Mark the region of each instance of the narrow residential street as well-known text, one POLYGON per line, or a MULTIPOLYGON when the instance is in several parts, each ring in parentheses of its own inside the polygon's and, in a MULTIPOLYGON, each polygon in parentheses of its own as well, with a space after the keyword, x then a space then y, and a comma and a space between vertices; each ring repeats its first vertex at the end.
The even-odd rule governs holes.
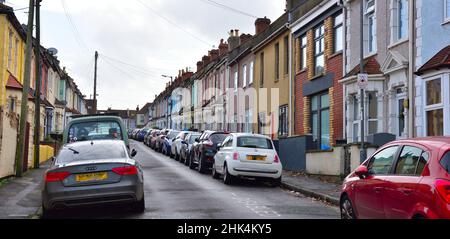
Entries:
POLYGON ((136 158, 142 165, 144 170, 146 207, 145 213, 141 214, 129 213, 126 208, 114 207, 104 207, 93 209, 76 210, 64 211, 60 216, 66 218, 112 218, 165 219, 290 219, 339 219, 339 209, 316 200, 278 188, 273 188, 262 183, 247 182, 243 181, 233 186, 224 185, 221 180, 215 180, 209 175, 203 175, 166 156, 153 151, 141 143, 132 140, 131 148, 135 148, 138 152, 136 158))

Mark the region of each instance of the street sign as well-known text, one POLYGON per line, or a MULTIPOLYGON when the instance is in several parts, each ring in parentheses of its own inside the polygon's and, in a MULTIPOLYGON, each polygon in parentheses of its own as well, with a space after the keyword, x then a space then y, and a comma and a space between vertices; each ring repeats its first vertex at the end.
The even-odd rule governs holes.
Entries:
POLYGON ((368 85, 368 74, 358 74, 358 85, 360 88, 361 89, 366 89, 368 85))

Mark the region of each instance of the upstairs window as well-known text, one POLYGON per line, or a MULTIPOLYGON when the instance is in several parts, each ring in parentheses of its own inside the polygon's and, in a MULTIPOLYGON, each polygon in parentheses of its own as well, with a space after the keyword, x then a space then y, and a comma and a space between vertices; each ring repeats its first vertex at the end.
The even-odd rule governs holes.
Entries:
POLYGON ((264 53, 263 51, 260 55, 260 63, 261 61, 260 66, 260 87, 263 87, 264 83, 264 71, 265 71, 264 67, 265 61, 264 57, 264 53))
POLYGON ((408 0, 397 0, 397 6, 398 26, 398 38, 399 40, 407 37, 408 35, 408 23, 409 19, 408 6, 408 0))
POLYGON ((306 35, 305 35, 300 38, 300 70, 304 70, 307 66, 307 39, 306 35))
POLYGON ((335 53, 343 50, 343 42, 344 38, 343 33, 343 15, 342 13, 340 14, 334 18, 334 51, 335 53))
POLYGON ((9 33, 8 44, 8 68, 11 69, 12 69, 13 51, 12 53, 13 49, 13 33, 10 29, 9 33))
POLYGON ((254 63, 253 60, 250 64, 249 75, 249 81, 248 83, 249 85, 253 83, 254 75, 254 63))
POLYGON ((315 68, 314 66, 315 71, 315 75, 318 75, 324 72, 324 59, 325 41, 324 37, 325 29, 323 24, 319 26, 314 30, 314 42, 315 48, 314 52, 315 60, 315 68))
POLYGON ((278 80, 280 77, 280 47, 279 43, 276 43, 275 46, 275 80, 278 80))
POLYGON ((450 0, 444 0, 445 10, 445 19, 446 21, 450 21, 450 0))
POLYGON ((368 0, 366 6, 365 12, 365 16, 367 24, 368 44, 368 53, 375 53, 377 49, 376 44, 376 30, 377 30, 375 14, 375 1, 373 0, 368 0))
POLYGON ((286 36, 284 39, 284 74, 288 74, 289 72, 289 36, 286 36))
POLYGON ((243 87, 246 87, 247 85, 247 65, 244 65, 243 68, 243 87))
POLYGON ((234 74, 234 91, 237 92, 238 88, 238 74, 237 70, 234 74))

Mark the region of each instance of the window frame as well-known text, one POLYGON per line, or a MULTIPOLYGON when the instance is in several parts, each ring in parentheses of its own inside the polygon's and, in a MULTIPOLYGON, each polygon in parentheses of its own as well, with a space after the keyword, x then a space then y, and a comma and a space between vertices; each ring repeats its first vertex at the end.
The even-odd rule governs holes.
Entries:
POLYGON ((264 52, 261 52, 260 55, 260 66, 261 64, 260 69, 260 87, 263 88, 264 84, 264 80, 265 74, 264 76, 265 66, 264 68, 265 62, 265 56, 264 52))
POLYGON ((376 11, 376 2, 373 0, 367 0, 366 3, 364 15, 366 19, 367 29, 366 28, 367 38, 367 50, 368 54, 373 54, 377 52, 377 32, 376 11), (373 3, 373 5, 369 7, 369 3, 373 3), (372 31, 373 29, 373 33, 372 35, 372 31))
POLYGON ((280 78, 280 45, 278 41, 275 45, 275 76, 275 81, 278 81, 280 78))
POLYGON ((238 90, 239 79, 239 75, 238 70, 235 72, 234 73, 234 81, 233 79, 234 87, 234 92, 236 93, 238 90))
POLYGON ((448 23, 449 21, 450 23, 450 0, 444 0, 444 22, 448 23))
POLYGON ((299 40, 300 48, 300 55, 299 53, 300 60, 299 58, 300 63, 299 65, 301 71, 306 69, 307 67, 307 43, 308 41, 306 33, 305 35, 302 35, 299 40), (302 41, 305 40, 304 42, 302 41))
POLYGON ((380 108, 379 110, 378 103, 378 98, 377 96, 378 92, 376 91, 366 91, 365 93, 367 96, 367 100, 365 101, 367 112, 367 127, 366 132, 367 130, 367 135, 370 135, 370 123, 376 122, 377 124, 377 129, 375 133, 378 133, 379 131, 378 123, 379 121, 378 115, 380 108), (371 118, 370 115, 370 95, 368 95, 372 93, 374 93, 375 99, 374 99, 376 103, 375 103, 377 111, 377 117, 375 118, 371 118))
POLYGON ((418 149, 422 151, 420 155, 421 158, 424 154, 428 154, 428 160, 425 166, 430 162, 430 158, 432 154, 431 154, 429 150, 417 145, 407 144, 403 144, 405 145, 399 145, 399 149, 397 153, 397 155, 393 164, 391 168, 390 176, 395 176, 414 177, 421 177, 421 175, 423 172, 423 170, 421 174, 417 175, 417 171, 420 160, 417 161, 415 168, 415 174, 397 174, 397 168, 400 158, 401 155, 403 151, 406 147, 410 147, 418 149))
POLYGON ((251 61, 250 63, 249 74, 249 78, 248 85, 249 85, 253 84, 254 78, 254 61, 251 61))
POLYGON ((344 16, 342 12, 340 14, 336 15, 333 19, 333 52, 336 53, 343 51, 344 48, 344 44, 345 40, 343 39, 341 39, 341 44, 339 49, 338 50, 337 43, 337 34, 338 30, 341 30, 342 37, 344 37, 344 31, 343 27, 344 23, 344 16), (340 23, 336 24, 336 20, 338 17, 342 17, 342 21, 340 23))
MULTIPOLYGON (((445 117, 444 102, 445 101, 444 94, 444 89, 445 91, 444 84, 444 78, 442 75, 438 75, 438 76, 423 80, 424 85, 423 90, 424 94, 423 101, 423 106, 424 104, 423 110, 424 116, 423 114, 424 126, 425 136, 429 136, 428 127, 428 118, 427 114, 429 111, 442 110, 443 112, 443 117, 445 117), (441 103, 430 105, 427 104, 428 95, 427 92, 427 84, 429 81, 433 81, 434 80, 439 80, 441 84, 441 103)), ((443 119, 443 132, 445 135, 445 119, 443 119)))
POLYGON ((397 20, 396 18, 397 24, 397 29, 396 33, 397 41, 400 41, 408 38, 409 30, 409 0, 396 0, 396 10, 397 20), (406 19, 402 19, 402 9, 406 9, 406 19), (404 37, 402 34, 402 29, 406 24, 406 29, 404 37))
POLYGON ((400 149, 402 149, 402 145, 391 145, 384 147, 384 148, 377 151, 365 164, 365 165, 367 168, 370 176, 388 176, 393 174, 394 165, 396 165, 397 160, 401 151, 400 149), (392 148, 397 147, 397 149, 393 157, 392 163, 389 170, 388 170, 386 174, 372 174, 370 171, 370 167, 374 159, 377 155, 385 150, 392 148))
POLYGON ((288 117, 289 119, 289 113, 288 106, 287 104, 279 107, 279 111, 278 122, 279 120, 278 127, 278 136, 281 137, 285 137, 289 135, 289 122, 288 117))
POLYGON ((323 22, 315 27, 313 31, 314 31, 314 75, 319 75, 324 73, 325 71, 325 26, 323 22), (319 72, 317 67, 318 59, 322 57, 323 59, 323 63, 322 70, 323 71, 319 72), (316 44, 319 43, 319 48, 320 52, 317 52, 317 48, 316 44), (319 35, 316 34, 319 29, 319 35))
POLYGON ((287 75, 289 74, 289 52, 290 54, 289 47, 289 35, 286 35, 284 39, 284 74, 287 75))
MULTIPOLYGON (((328 106, 326 107, 322 107, 322 97, 326 95, 328 95, 329 101, 330 99, 330 95, 328 90, 309 96, 310 100, 310 123, 311 133, 312 135, 317 137, 316 146, 317 149, 322 150, 321 148, 322 144, 322 127, 321 129, 322 121, 322 112, 328 110, 329 114, 331 111, 330 102, 328 102, 328 106), (314 135, 313 130, 313 117, 316 113, 317 114, 318 120, 317 130, 316 135, 314 135), (318 105, 317 110, 313 110, 313 97, 318 97, 318 105)), ((330 143, 329 147, 331 148, 332 143, 330 140, 329 145, 330 143)), ((329 123, 331 119, 329 115, 329 123)))
POLYGON ((247 87, 247 64, 244 64, 242 68, 243 84, 243 88, 247 87))

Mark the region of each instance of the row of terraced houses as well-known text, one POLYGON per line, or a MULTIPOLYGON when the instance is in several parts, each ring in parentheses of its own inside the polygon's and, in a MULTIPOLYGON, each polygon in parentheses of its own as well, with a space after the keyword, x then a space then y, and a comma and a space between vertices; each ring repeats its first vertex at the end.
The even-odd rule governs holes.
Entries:
POLYGON ((197 63, 197 71, 181 70, 177 78, 166 87, 146 109, 148 126, 162 128, 208 130, 224 130, 234 132, 250 132, 268 135, 275 140, 285 169, 325 175, 345 175, 361 163, 359 151, 361 139, 361 101, 364 96, 365 119, 364 130, 369 154, 384 143, 391 140, 412 137, 450 135, 450 0, 287 0, 285 13, 273 22, 265 17, 255 20, 255 32, 250 34, 241 33, 237 30, 231 30, 227 41, 221 40, 218 49, 212 49, 197 63), (368 73, 368 85, 363 96, 356 80, 360 70, 361 36, 363 44, 363 58, 364 73, 368 73), (361 30, 361 3, 363 8, 361 30))
MULTIPOLYGON (((20 24, 14 13, 13 8, 0 3, 0 130, 0 178, 15 175, 15 158, 17 146, 20 113, 24 75, 26 39, 26 26, 20 24)), ((72 115, 87 114, 86 100, 74 81, 62 67, 54 52, 39 45, 42 63, 41 100, 40 110, 41 122, 39 126, 42 144, 40 160, 45 160, 52 156, 54 152, 53 144, 49 139, 51 134, 60 134, 72 115)), ((28 95, 28 115, 26 137, 26 151, 23 161, 23 172, 33 165, 34 144, 35 112, 36 66, 35 61, 35 55, 33 52, 31 70, 30 91, 28 95)), ((38 46, 34 44, 34 49, 38 46)))

